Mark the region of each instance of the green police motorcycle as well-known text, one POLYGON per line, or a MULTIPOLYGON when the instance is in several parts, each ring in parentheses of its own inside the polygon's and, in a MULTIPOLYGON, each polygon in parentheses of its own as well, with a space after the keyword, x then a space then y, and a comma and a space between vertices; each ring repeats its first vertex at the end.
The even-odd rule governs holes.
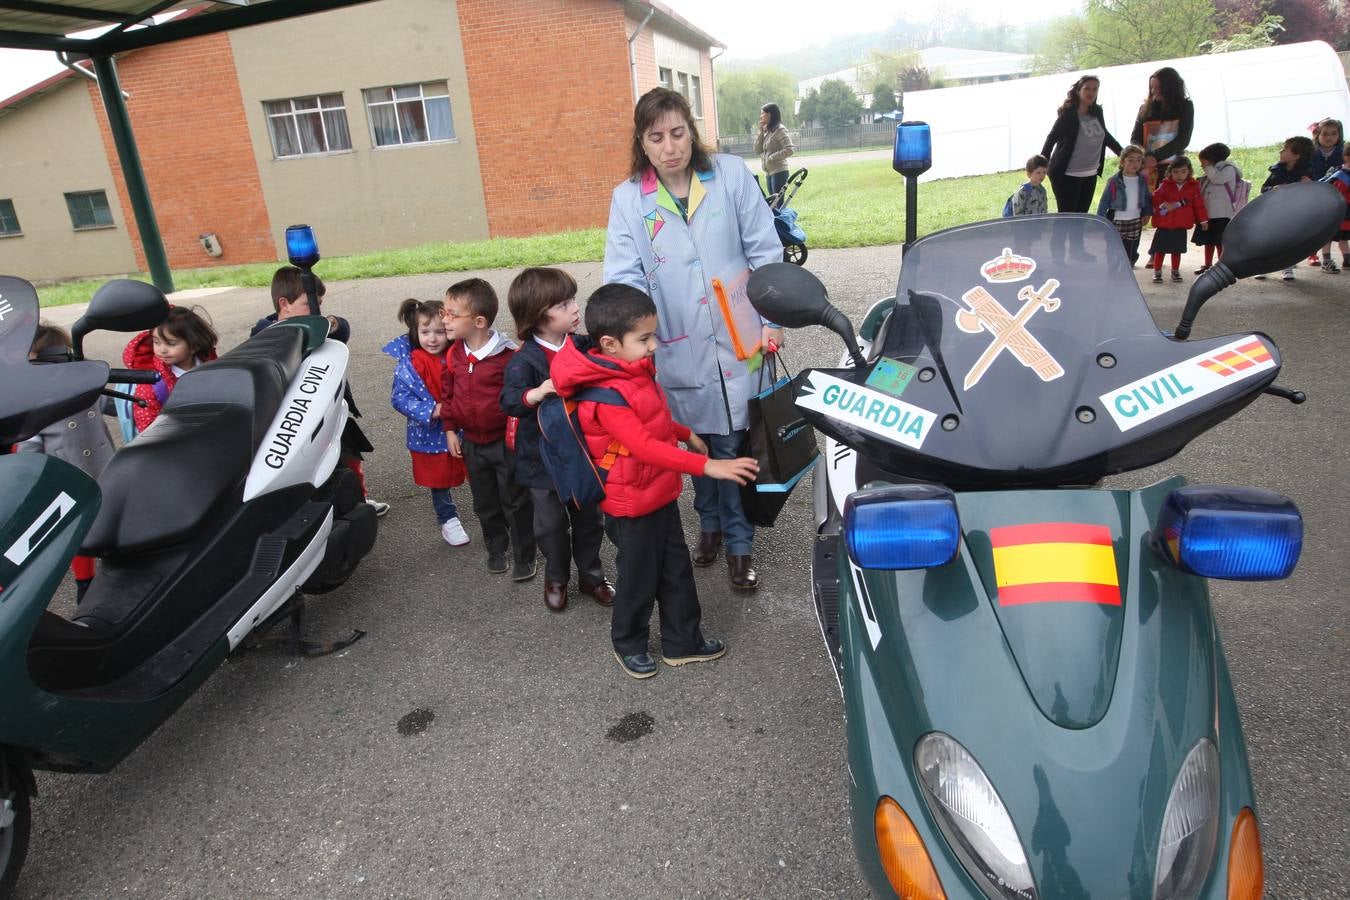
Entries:
POLYGON ((1188 484, 1178 476, 1139 490, 1101 490, 1102 477, 1159 463, 1266 392, 1301 403, 1302 394, 1275 386, 1281 355, 1269 336, 1253 332, 1184 342, 1201 304, 1236 279, 1289 266, 1334 233, 1345 206, 1333 189, 1307 182, 1253 200, 1228 226, 1223 261, 1195 282, 1175 335, 1159 333, 1112 224, 1093 216, 1039 216, 972 224, 934 233, 908 247, 895 298, 874 305, 855 332, 809 271, 778 263, 753 272, 748 295, 765 318, 789 327, 824 326, 839 333, 848 349, 839 367, 804 370, 794 381, 795 408, 827 438, 816 474, 813 594, 845 702, 854 844, 869 883, 880 896, 1006 900, 1258 898, 1263 889, 1260 831, 1239 714, 1207 590, 1207 579, 1274 580, 1291 574, 1302 547, 1302 517, 1289 499, 1257 488, 1188 484))

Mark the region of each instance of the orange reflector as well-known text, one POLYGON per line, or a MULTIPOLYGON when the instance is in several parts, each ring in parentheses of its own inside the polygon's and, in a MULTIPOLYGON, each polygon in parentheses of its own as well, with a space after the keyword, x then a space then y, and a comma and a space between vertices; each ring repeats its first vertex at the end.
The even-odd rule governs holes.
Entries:
POLYGON ((1232 830, 1228 871, 1228 900, 1260 900, 1263 894, 1264 877, 1260 836, 1255 816, 1251 808, 1243 808, 1238 815, 1232 830))
POLYGON ((945 894, 927 852, 923 841, 909 818, 896 801, 889 797, 882 797, 878 803, 875 814, 875 833, 881 864, 893 889, 902 900, 945 900, 945 894))

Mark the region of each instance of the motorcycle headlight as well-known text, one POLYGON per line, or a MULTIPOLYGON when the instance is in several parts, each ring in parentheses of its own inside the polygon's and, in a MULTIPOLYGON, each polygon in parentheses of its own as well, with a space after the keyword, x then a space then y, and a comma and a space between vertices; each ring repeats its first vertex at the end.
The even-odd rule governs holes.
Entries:
POLYGON ((956 740, 940 732, 933 732, 920 739, 915 750, 916 767, 929 804, 948 842, 967 870, 991 900, 1035 900, 1037 893, 1024 850, 1007 810, 988 778, 971 754, 956 740))
POLYGON ((1213 863, 1219 822, 1220 789, 1219 760, 1214 744, 1207 738, 1199 741, 1188 754, 1172 786, 1162 824, 1155 877, 1154 900, 1189 900, 1199 894, 1213 863))

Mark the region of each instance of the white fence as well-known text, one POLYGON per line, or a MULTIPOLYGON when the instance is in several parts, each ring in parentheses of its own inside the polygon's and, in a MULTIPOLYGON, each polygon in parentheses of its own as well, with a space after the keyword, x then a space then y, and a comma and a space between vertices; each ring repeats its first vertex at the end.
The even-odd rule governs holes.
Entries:
MULTIPOLYGON (((1350 98, 1345 71, 1335 51, 1324 42, 1309 42, 1261 49, 1097 69, 1092 72, 1101 78, 1100 100, 1109 130, 1123 144, 1128 142, 1138 108, 1146 94, 1149 74, 1169 64, 1181 73, 1195 107, 1195 126, 1189 147, 1193 151, 1218 140, 1236 147, 1279 143, 1291 135, 1308 135, 1308 124, 1328 116, 1345 120, 1350 114, 1350 98)), ((927 121, 932 129, 934 165, 923 180, 1021 169, 1029 156, 1039 153, 1068 89, 1081 73, 1067 73, 1019 80, 906 93, 904 97, 905 119, 927 121)))

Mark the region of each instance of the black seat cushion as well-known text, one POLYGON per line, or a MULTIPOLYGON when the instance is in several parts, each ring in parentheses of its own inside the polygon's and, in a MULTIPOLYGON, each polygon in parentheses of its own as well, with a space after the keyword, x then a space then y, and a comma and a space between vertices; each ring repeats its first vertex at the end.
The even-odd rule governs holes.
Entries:
POLYGON ((216 360, 182 375, 153 426, 117 453, 99 479, 104 501, 83 546, 85 554, 138 553, 169 546, 186 539, 227 494, 239 489, 250 468, 253 457, 303 360, 304 332, 296 327, 274 327, 262 332, 216 360))

